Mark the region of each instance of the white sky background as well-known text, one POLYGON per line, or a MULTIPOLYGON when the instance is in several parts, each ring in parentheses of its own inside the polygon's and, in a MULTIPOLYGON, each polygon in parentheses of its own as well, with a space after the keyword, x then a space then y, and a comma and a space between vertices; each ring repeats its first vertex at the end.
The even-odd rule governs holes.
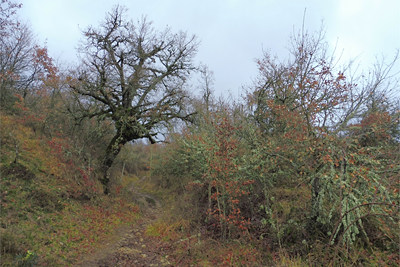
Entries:
MULTIPOLYGON (((51 56, 69 64, 76 60, 76 47, 82 36, 80 31, 91 25, 98 27, 100 21, 104 20, 106 12, 110 11, 116 4, 125 5, 128 9, 127 17, 136 21, 146 14, 156 29, 162 31, 168 24, 174 33, 180 30, 197 35, 201 43, 196 60, 208 65, 215 75, 215 89, 218 95, 232 93, 235 98, 242 94, 242 86, 251 83, 251 79, 257 76, 257 68, 254 60, 261 57, 264 49, 283 59, 288 54, 284 47, 288 45, 289 35, 301 29, 303 21, 303 14, 306 7, 305 29, 312 33, 320 28, 323 19, 326 32, 326 38, 332 48, 338 39, 338 52, 344 50, 343 59, 348 60, 357 56, 362 69, 368 70, 375 61, 375 56, 386 56, 388 61, 394 58, 396 49, 400 48, 400 0, 252 0, 204 0, 200 1, 184 0, 122 0, 118 1, 106 0, 20 0, 24 6, 18 12, 21 21, 28 20, 40 44, 46 42, 51 56)), ((400 61, 394 71, 400 71, 400 61)))

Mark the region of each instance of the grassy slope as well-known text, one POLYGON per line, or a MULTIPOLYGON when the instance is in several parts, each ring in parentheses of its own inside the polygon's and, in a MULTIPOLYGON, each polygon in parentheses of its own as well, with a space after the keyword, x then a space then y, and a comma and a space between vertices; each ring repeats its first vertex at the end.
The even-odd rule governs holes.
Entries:
POLYGON ((82 256, 96 249, 103 239, 112 234, 114 230, 120 226, 134 222, 138 215, 138 207, 126 201, 122 196, 106 197, 97 193, 101 187, 92 177, 85 177, 84 168, 78 168, 68 160, 65 153, 68 149, 68 141, 60 136, 51 139, 43 136, 38 136, 26 122, 17 117, 2 115, 1 120, 1 238, 1 266, 30 266, 36 263, 40 266, 66 266, 70 265, 82 256))

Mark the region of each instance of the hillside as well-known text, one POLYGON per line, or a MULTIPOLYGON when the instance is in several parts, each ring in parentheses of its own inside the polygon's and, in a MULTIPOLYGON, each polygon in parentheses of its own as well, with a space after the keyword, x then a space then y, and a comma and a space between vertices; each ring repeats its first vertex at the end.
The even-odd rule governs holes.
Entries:
POLYGON ((390 61, 380 60, 367 72, 354 72, 354 61, 340 63, 325 39, 323 30, 312 34, 303 29, 289 37, 288 55, 282 60, 266 50, 255 62, 258 72, 252 83, 242 88, 241 97, 215 96, 213 72, 206 66, 195 61, 200 42, 196 36, 167 28, 160 32, 145 18, 136 21, 128 19, 124 6, 114 6, 98 27, 89 26, 82 31, 82 40, 78 48, 79 62, 74 66, 54 61, 45 47, 36 43, 29 25, 20 23, 15 15, 20 5, 8 0, 0 3, 0 95, 1 153, 0 157, 1 193, 1 266, 359 266, 399 266, 400 222, 400 122, 399 73, 394 72, 400 52, 390 61), (199 78, 198 84, 192 84, 194 78, 199 78))
MULTIPOLYGON (((40 133, 32 127, 35 117, 25 116, 31 112, 18 101, 21 113, 14 115, 2 115, 1 200, 2 205, 1 228, 2 266, 113 266, 119 264, 135 265, 158 264, 162 266, 258 266, 262 265, 287 266, 315 266, 328 255, 328 263, 336 257, 343 266, 351 266, 350 261, 362 261, 365 266, 395 265, 398 260, 396 250, 391 250, 389 236, 381 234, 377 231, 395 234, 388 221, 379 220, 383 229, 379 230, 369 223, 364 227, 370 238, 371 247, 363 249, 358 242, 353 245, 356 249, 343 250, 337 246, 332 246, 332 251, 327 254, 325 244, 318 242, 309 245, 299 240, 305 229, 298 225, 309 206, 308 188, 303 185, 292 187, 286 182, 269 190, 272 203, 272 219, 267 223, 260 221, 242 221, 238 226, 246 230, 238 232, 231 227, 226 237, 221 236, 219 226, 205 213, 208 201, 206 187, 189 177, 197 173, 190 170, 199 160, 190 161, 190 156, 198 157, 198 153, 186 153, 187 149, 178 148, 199 139, 201 144, 206 141, 198 137, 176 136, 170 145, 154 147, 150 149, 131 147, 122 154, 122 158, 142 156, 144 166, 137 169, 127 164, 122 174, 121 163, 113 175, 123 178, 115 186, 112 194, 106 196, 101 193, 101 186, 87 166, 78 167, 79 161, 71 159, 74 152, 71 141, 58 134, 52 138, 40 133), (309 251, 302 255, 302 246, 307 246, 309 251), (152 165, 151 172, 146 171, 148 165, 152 165), (130 155, 129 150, 137 152, 130 155)), ((251 188, 235 197, 244 203, 257 200, 246 197, 257 193, 256 188, 251 188)), ((249 203, 240 206, 242 216, 249 216, 251 209, 249 203)), ((260 214, 263 210, 253 209, 255 218, 260 214)), ((241 186, 252 186, 255 182, 249 181, 241 186)), ((239 185, 231 182, 230 187, 239 185)))

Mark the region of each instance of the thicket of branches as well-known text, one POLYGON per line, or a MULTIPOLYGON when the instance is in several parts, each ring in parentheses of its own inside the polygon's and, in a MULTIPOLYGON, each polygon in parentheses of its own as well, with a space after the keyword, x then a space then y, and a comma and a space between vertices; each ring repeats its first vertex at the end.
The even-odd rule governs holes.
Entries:
MULTIPOLYGON (((172 144, 160 158, 160 162, 154 173, 171 184, 186 181, 187 187, 181 191, 190 193, 196 212, 191 217, 216 237, 225 240, 246 236, 260 241, 265 249, 285 249, 304 255, 313 251, 317 261, 333 262, 339 256, 361 248, 371 253, 374 249, 391 253, 395 259, 399 248, 397 227, 399 222, 400 122, 398 87, 398 74, 393 75, 393 66, 398 60, 398 55, 390 62, 378 62, 368 75, 351 73, 351 64, 340 67, 324 39, 323 30, 313 35, 303 31, 291 38, 288 60, 280 61, 266 52, 256 63, 260 73, 247 91, 242 103, 223 103, 211 95, 212 76, 203 75, 203 98, 195 102, 198 112, 195 122, 172 136, 172 144)), ((358 261, 366 263, 365 258, 358 261)))

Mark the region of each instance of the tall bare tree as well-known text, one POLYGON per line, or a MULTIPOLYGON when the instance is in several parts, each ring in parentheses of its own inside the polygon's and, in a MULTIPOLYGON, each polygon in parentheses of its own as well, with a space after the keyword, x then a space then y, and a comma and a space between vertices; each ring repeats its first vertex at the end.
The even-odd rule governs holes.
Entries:
POLYGON ((106 15, 106 19, 101 23, 99 28, 90 27, 83 31, 85 38, 79 49, 82 59, 80 68, 74 73, 75 79, 71 80, 70 87, 79 97, 78 105, 79 109, 74 111, 79 118, 90 117, 110 118, 115 126, 115 134, 108 144, 102 166, 103 175, 100 182, 104 185, 104 194, 109 193, 109 170, 123 145, 128 142, 143 138, 147 138, 151 143, 155 143, 161 127, 176 119, 189 120, 191 116, 185 110, 185 102, 187 95, 185 88, 186 81, 192 71, 196 69, 193 62, 198 46, 196 36, 189 36, 184 32, 172 33, 169 27, 161 32, 155 31, 145 17, 136 23, 124 19, 126 8, 117 5, 113 10, 106 15))
POLYGON ((45 72, 37 55, 40 48, 35 41, 33 32, 27 23, 20 23, 16 15, 17 10, 21 7, 21 4, 17 4, 11 1, 5 0, 0 2, 0 103, 3 110, 8 110, 15 100, 14 94, 20 94, 23 98, 27 97, 38 83, 39 76, 45 72))

